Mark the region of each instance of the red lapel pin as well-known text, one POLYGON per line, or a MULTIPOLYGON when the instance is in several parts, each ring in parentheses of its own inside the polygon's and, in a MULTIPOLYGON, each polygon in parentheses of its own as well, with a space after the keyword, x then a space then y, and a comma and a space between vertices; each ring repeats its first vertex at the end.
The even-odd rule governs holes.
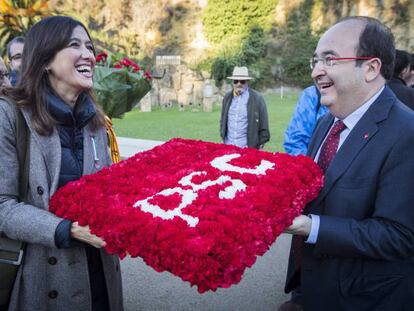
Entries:
POLYGON ((365 133, 363 137, 365 138, 363 139, 368 139, 369 135, 369 133, 365 133))

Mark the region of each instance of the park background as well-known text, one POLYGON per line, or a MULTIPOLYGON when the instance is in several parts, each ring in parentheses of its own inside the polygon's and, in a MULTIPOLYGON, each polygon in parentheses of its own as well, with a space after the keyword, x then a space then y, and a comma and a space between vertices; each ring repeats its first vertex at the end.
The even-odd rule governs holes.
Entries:
POLYGON ((409 0, 340 0, 336 1, 320 0, 228 0, 90 0, 86 1, 70 0, 0 0, 0 51, 5 57, 5 48, 8 41, 15 36, 25 34, 32 24, 44 16, 59 14, 72 16, 81 21, 87 26, 94 41, 97 52, 105 51, 128 57, 153 74, 152 89, 136 108, 122 119, 114 119, 114 126, 118 136, 165 141, 175 136, 219 142, 219 114, 222 97, 231 87, 226 79, 231 73, 234 66, 248 66, 251 75, 255 77, 251 86, 264 92, 269 112, 271 139, 265 150, 282 151, 283 132, 288 122, 301 89, 311 84, 309 61, 321 33, 330 25, 342 17, 353 15, 366 15, 378 18, 392 29, 398 47, 413 52, 414 2, 409 0), (207 84, 210 91, 209 106, 205 108, 205 92, 207 84))
MULTIPOLYGON (((216 94, 210 112, 205 112, 195 95, 181 106, 180 97, 159 96, 150 101, 150 112, 143 112, 140 104, 121 119, 113 119, 117 136, 162 141, 175 137, 179 137, 219 142, 220 97, 231 87, 226 80, 235 65, 247 65, 254 78, 253 87, 263 92, 268 107, 271 139, 264 149, 268 151, 282 151, 283 134, 302 88, 311 84, 309 61, 321 33, 330 25, 342 17, 353 15, 366 15, 378 18, 393 30, 398 48, 414 51, 414 39, 411 34, 414 29, 414 2, 409 0, 213 0, 50 0, 0 0, 0 52, 4 58, 6 43, 15 36, 25 34, 33 23, 45 16, 56 14, 68 15, 82 21, 90 31, 98 52, 106 51, 129 57, 154 74, 153 89, 163 84, 171 84, 170 91, 176 91, 174 73, 167 80, 162 67, 157 66, 157 57, 170 56, 179 57, 179 64, 199 81, 210 80, 216 94)), ((196 289, 167 273, 158 273, 144 264, 142 260, 128 258, 122 261, 125 310, 276 310, 278 305, 288 298, 283 291, 290 237, 282 234, 264 256, 259 258, 254 266, 246 271, 241 283, 228 289, 220 289, 215 293, 198 294, 196 289)), ((165 69, 174 71, 170 64, 165 69)))
POLYGON ((141 101, 151 113, 143 113, 140 104, 123 118, 114 120, 114 126, 118 136, 164 141, 174 137, 189 138, 220 142, 218 129, 220 105, 223 96, 231 87, 226 80, 235 65, 246 65, 253 76, 252 87, 264 92, 269 112, 271 139, 265 150, 282 151, 283 132, 289 120, 301 88, 311 84, 309 61, 321 33, 330 25, 342 17, 353 15, 366 15, 378 18, 393 30, 398 48, 413 51, 414 39, 410 34, 414 27, 414 2, 407 0, 253 0, 90 0, 86 1, 70 0, 0 0, 0 51, 4 57, 6 43, 15 36, 25 34, 33 23, 45 16, 59 14, 72 16, 81 21, 87 26, 94 41, 97 52, 105 51, 128 57, 153 74, 152 91, 141 101), (213 89, 209 109, 204 109, 203 100, 206 84, 213 89), (165 63, 167 57, 178 59, 178 63, 165 63), (164 57, 164 66, 156 61, 164 57))
POLYGON ((414 3, 408 0, 259 0, 255 1, 247 0, 92 0, 85 1, 71 0, 0 0, 0 51, 4 57, 6 43, 15 36, 25 34, 33 23, 45 16, 56 14, 65 14, 80 20, 87 26, 94 41, 97 52, 105 51, 129 57, 154 74, 153 88, 144 101, 150 113, 143 113, 139 106, 120 120, 114 120, 114 126, 118 136, 164 141, 174 137, 189 138, 220 142, 218 129, 220 105, 223 95, 231 88, 226 80, 235 65, 246 65, 254 78, 251 86, 264 92, 268 108, 272 137, 265 150, 282 151, 283 132, 288 122, 301 88, 311 84, 309 61, 321 33, 330 25, 342 17, 353 15, 366 15, 378 18, 393 29, 398 48, 413 51, 414 39, 410 34, 414 28, 414 3), (207 83, 212 85, 214 95, 210 99, 210 109, 203 109, 203 89, 207 83), (178 58, 178 69, 170 64, 160 68, 156 58, 171 56, 178 58))

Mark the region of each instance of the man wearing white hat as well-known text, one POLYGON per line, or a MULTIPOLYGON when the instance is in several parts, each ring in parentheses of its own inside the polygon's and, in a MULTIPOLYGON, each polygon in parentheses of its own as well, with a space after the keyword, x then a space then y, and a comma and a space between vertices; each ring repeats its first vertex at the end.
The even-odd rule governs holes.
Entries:
POLYGON ((254 78, 249 76, 247 67, 238 67, 236 66, 233 71, 233 75, 227 78, 233 81, 233 90, 225 95, 222 106, 220 125, 220 133, 224 143, 236 145, 240 147, 248 147, 260 149, 270 138, 267 109, 265 102, 261 94, 254 90, 248 87, 248 81, 254 78))

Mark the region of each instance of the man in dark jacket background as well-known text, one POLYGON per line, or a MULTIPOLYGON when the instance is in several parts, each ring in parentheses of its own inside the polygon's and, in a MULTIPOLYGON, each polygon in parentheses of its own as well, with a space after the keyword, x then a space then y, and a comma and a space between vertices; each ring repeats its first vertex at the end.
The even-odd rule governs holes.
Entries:
POLYGON ((267 110, 265 102, 262 95, 248 86, 248 81, 254 78, 249 76, 247 67, 238 67, 236 66, 233 71, 233 75, 227 78, 233 81, 233 90, 227 93, 223 99, 220 124, 220 133, 224 143, 236 145, 240 147, 248 147, 261 149, 266 142, 270 139, 267 110))
POLYGON ((406 85, 411 79, 411 56, 408 52, 401 50, 396 49, 396 54, 394 72, 392 77, 387 83, 399 100, 409 107, 414 110, 414 89, 406 85))

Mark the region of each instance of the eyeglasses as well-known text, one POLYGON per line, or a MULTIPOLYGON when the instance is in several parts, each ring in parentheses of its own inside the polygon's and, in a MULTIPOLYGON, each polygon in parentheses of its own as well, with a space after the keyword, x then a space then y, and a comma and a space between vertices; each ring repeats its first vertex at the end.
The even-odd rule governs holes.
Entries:
POLYGON ((22 54, 18 53, 19 54, 16 54, 10 57, 10 60, 21 60, 22 58, 22 54))
POLYGON ((4 78, 8 78, 9 77, 9 73, 6 71, 0 71, 0 80, 4 80, 4 78))
POLYGON ((243 85, 244 84, 246 83, 246 80, 233 80, 233 84, 235 84, 235 85, 239 83, 243 85))
POLYGON ((370 60, 376 57, 363 57, 365 56, 357 57, 333 57, 327 56, 329 57, 319 57, 321 58, 316 57, 312 57, 310 60, 310 68, 313 70, 320 61, 323 65, 330 67, 336 64, 336 61, 340 61, 359 60, 370 60))

